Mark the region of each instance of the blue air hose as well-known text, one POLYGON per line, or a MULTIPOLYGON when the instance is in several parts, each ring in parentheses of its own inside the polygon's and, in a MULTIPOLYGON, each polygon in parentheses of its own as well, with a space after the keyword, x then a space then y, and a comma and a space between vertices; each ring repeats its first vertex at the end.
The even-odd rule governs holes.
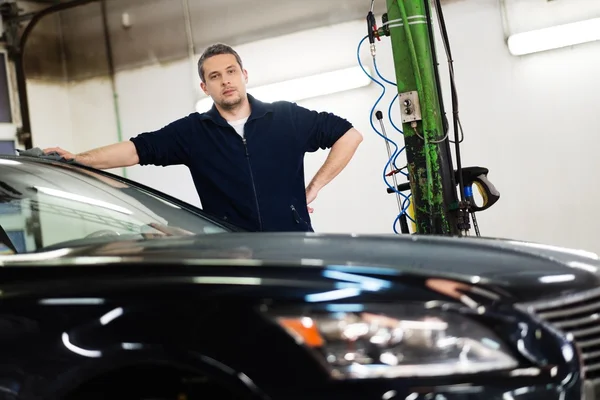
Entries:
MULTIPOLYGON (((384 85, 368 73, 365 69, 360 58, 360 50, 363 43, 368 37, 368 34, 359 42, 357 50, 357 57, 359 65, 365 74, 374 82, 382 88, 382 93, 372 107, 370 115, 370 123, 373 130, 381 137, 392 145, 395 149, 390 158, 387 162, 383 170, 383 178, 384 182, 394 193, 398 194, 404 199, 402 203, 401 211, 393 222, 393 229, 396 234, 399 234, 396 227, 400 218, 404 213, 413 223, 414 221, 406 212, 410 204, 410 200, 411 194, 407 195, 397 190, 397 188, 390 184, 387 179, 386 172, 391 164, 395 170, 398 170, 396 163, 397 158, 405 148, 404 145, 400 150, 395 142, 381 133, 375 126, 373 122, 373 115, 378 104, 384 96, 386 89, 384 85)), ((392 125, 398 132, 403 133, 393 122, 391 116, 392 106, 398 95, 396 94, 388 109, 388 116, 392 125)), ((394 83, 384 78, 379 72, 375 59, 373 59, 375 71, 381 80, 393 86, 398 86, 394 83)), ((407 173, 400 171, 403 175, 407 176, 407 173)))

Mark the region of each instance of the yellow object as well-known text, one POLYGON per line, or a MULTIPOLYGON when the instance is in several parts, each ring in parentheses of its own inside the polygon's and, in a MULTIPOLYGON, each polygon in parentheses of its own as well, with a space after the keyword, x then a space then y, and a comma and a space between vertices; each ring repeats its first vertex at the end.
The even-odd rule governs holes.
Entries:
POLYGON ((489 199, 486 191, 483 185, 483 184, 478 181, 474 181, 474 183, 483 199, 483 204, 479 207, 486 207, 489 199))
POLYGON ((413 221, 416 221, 415 216, 414 203, 411 198, 409 206, 407 210, 407 214, 411 219, 412 234, 413 233, 415 233, 417 231, 415 222, 413 221))

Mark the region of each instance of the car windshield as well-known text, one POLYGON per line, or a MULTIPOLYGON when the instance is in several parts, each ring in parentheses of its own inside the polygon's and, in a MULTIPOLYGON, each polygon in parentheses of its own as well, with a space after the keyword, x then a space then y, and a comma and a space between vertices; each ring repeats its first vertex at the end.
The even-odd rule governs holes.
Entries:
POLYGON ((53 163, 19 157, 0 158, 0 254, 28 253, 63 246, 83 245, 107 241, 152 238, 163 236, 179 236, 227 232, 235 229, 207 217, 198 209, 113 176, 103 173, 62 163, 53 163))

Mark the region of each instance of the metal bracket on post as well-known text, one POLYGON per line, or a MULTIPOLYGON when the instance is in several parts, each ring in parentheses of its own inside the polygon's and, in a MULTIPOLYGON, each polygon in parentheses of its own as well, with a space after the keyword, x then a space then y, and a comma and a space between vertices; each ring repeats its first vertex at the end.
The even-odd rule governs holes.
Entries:
POLYGON ((419 102, 419 96, 417 91, 412 91, 399 94, 399 98, 402 120, 403 123, 408 123, 422 120, 420 103, 419 102))

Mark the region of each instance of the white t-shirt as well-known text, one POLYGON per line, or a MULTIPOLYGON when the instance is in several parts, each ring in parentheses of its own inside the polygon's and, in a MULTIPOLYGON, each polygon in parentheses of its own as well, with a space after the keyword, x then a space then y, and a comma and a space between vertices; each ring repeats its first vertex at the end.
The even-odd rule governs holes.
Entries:
POLYGON ((248 118, 248 117, 245 118, 233 121, 228 121, 228 122, 236 131, 241 137, 244 137, 244 126, 248 118))

